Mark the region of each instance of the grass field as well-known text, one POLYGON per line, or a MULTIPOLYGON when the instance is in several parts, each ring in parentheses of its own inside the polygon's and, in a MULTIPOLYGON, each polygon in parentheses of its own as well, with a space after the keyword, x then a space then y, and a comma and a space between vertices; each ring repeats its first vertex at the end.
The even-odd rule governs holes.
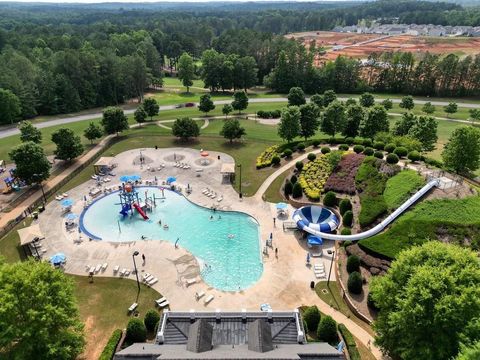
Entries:
POLYGON ((412 170, 405 170, 392 177, 387 180, 386 185, 384 192, 384 198, 389 210, 397 209, 401 204, 405 201, 417 190, 422 186, 425 182, 422 176, 412 170))
POLYGON ((385 232, 359 242, 361 246, 376 253, 394 259, 400 251, 415 245, 419 245, 427 241, 439 238, 447 242, 468 246, 475 250, 480 250, 480 196, 474 196, 456 200, 446 199, 437 199, 420 203, 412 210, 403 215, 385 232))
POLYGON ((280 192, 282 191, 281 188, 286 179, 292 171, 292 169, 288 169, 275 179, 270 185, 266 191, 264 195, 265 196, 265 200, 269 202, 276 203, 285 201, 285 200, 280 192))

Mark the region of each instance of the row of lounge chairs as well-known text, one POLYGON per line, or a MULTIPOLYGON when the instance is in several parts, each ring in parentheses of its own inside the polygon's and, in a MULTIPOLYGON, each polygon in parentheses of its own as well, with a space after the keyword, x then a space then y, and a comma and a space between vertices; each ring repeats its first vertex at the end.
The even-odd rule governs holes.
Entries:
POLYGON ((214 295, 213 294, 207 295, 206 294, 204 291, 200 291, 195 293, 195 299, 198 301, 200 301, 200 299, 204 298, 204 305, 208 305, 214 299, 214 295))
POLYGON ((96 265, 86 265, 86 270, 89 274, 90 273, 96 274, 100 272, 100 271, 103 272, 107 269, 108 265, 108 263, 99 263, 96 265))
POLYGON ((179 162, 176 162, 174 166, 175 167, 183 169, 189 169, 192 167, 188 164, 179 162))
POLYGON ((315 275, 317 279, 325 279, 326 277, 326 276, 324 264, 322 261, 322 263, 316 264, 314 264, 313 269, 315 275))
MULTIPOLYGON (((202 190, 202 193, 206 196, 212 199, 215 199, 217 197, 217 193, 212 190, 208 188, 206 188, 202 190)), ((223 200, 223 196, 221 195, 217 198, 217 202, 221 202, 223 200)))
POLYGON ((159 164, 159 166, 155 168, 156 167, 151 166, 147 166, 147 171, 153 172, 157 171, 161 171, 166 165, 162 163, 163 164, 159 164))
POLYGON ((62 199, 68 198, 68 194, 66 193, 62 193, 64 194, 57 194, 55 197, 56 200, 59 201, 64 200, 62 199))
POLYGON ((153 286, 154 284, 158 282, 158 278, 148 273, 146 273, 143 275, 142 282, 149 286, 153 286))
POLYGON ((154 300, 155 304, 161 309, 168 307, 169 307, 169 301, 165 298, 167 297, 163 297, 156 300, 154 300))

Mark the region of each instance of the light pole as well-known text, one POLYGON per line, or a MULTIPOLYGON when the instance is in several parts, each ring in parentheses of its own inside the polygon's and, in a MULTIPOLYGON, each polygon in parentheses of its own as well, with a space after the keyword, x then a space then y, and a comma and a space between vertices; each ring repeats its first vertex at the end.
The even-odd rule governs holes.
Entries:
MULTIPOLYGON (((44 203, 45 205, 47 201, 43 186, 43 182, 41 180, 40 182, 37 182, 40 186, 41 188, 44 201, 44 203)), ((37 181, 38 181, 38 178, 40 178, 40 175, 38 174, 33 174, 34 177, 37 178, 37 181)))
POLYGON ((136 278, 138 289, 136 301, 137 303, 138 301, 140 290, 140 285, 139 281, 137 268, 136 266, 135 257, 139 255, 139 252, 137 251, 135 251, 132 256, 136 278))
POLYGON ((242 165, 240 164, 236 165, 239 167, 239 198, 242 199, 242 165))
POLYGON ((332 267, 335 257, 335 251, 331 250, 327 250, 327 253, 330 255, 332 255, 332 257, 329 271, 327 283, 327 287, 329 284, 330 278, 332 267))

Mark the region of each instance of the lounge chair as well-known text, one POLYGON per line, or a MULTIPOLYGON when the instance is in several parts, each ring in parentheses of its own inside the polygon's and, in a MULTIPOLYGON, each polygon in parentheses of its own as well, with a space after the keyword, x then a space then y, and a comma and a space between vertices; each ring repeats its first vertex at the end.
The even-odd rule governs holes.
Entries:
POLYGON ((210 295, 206 297, 204 301, 204 304, 207 305, 214 299, 214 295, 210 295))
POLYGON ((221 202, 223 199, 223 195, 221 195, 217 200, 217 202, 221 202))
POLYGON ((101 268, 103 270, 101 271, 105 271, 108 266, 108 263, 104 263, 101 268))
POLYGON ((84 266, 86 267, 86 272, 89 272, 90 271, 90 267, 92 266, 89 265, 84 266))
POLYGON ((143 276, 142 281, 145 282, 147 278, 148 278, 152 275, 149 273, 144 273, 143 276))
POLYGON ((185 283, 186 287, 187 287, 196 283, 197 283, 197 279, 195 278, 191 278, 193 279, 186 279, 185 283))
POLYGON ((204 295, 205 297, 205 292, 203 291, 199 292, 196 292, 195 294, 195 298, 198 302, 204 295))
POLYGON ((58 201, 59 201, 63 200, 63 196, 59 195, 58 195, 54 198, 58 201))
POLYGON ((100 270, 102 266, 102 264, 97 264, 97 266, 95 268, 95 273, 98 273, 100 270))
POLYGON ((169 301, 165 301, 163 302, 159 304, 158 303, 159 308, 164 308, 168 306, 169 306, 169 301))
POLYGON ((130 268, 129 270, 128 268, 125 273, 125 276, 129 276, 131 272, 130 268))
POLYGON ((120 277, 121 276, 124 276, 127 270, 124 268, 119 272, 120 277))
POLYGON ((130 313, 134 311, 135 311, 135 310, 138 306, 138 304, 137 303, 133 303, 128 309, 129 314, 130 313))
POLYGON ((161 298, 153 301, 157 304, 155 305, 158 305, 159 307, 160 304, 166 301, 167 301, 166 297, 163 297, 161 298))
POLYGON ((117 265, 113 268, 113 272, 114 274, 118 273, 119 269, 119 266, 117 265))
POLYGON ((153 285, 158 282, 158 279, 156 278, 154 278, 152 279, 146 283, 150 286, 154 286, 153 285))
POLYGON ((150 274, 148 276, 144 278, 144 282, 148 284, 148 282, 154 279, 154 276, 150 274))
POLYGON ((323 274, 316 273, 315 275, 317 279, 325 279, 326 277, 326 276, 323 272, 323 274))

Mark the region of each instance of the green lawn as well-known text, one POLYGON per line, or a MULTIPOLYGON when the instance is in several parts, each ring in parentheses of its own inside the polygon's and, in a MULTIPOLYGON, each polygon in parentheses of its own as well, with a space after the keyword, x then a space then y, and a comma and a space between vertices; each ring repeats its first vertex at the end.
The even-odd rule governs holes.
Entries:
MULTIPOLYGON (((81 317, 85 325, 85 331, 87 343, 86 350, 82 357, 86 359, 97 359, 113 331, 118 328, 125 329, 130 317, 127 313, 128 307, 136 300, 137 292, 137 285, 135 281, 122 278, 95 277, 92 284, 87 276, 76 276, 68 275, 72 277, 75 283, 75 294, 79 308, 81 317)), ((138 301, 138 306, 139 316, 142 320, 147 310, 154 308, 154 300, 162 297, 159 293, 151 288, 141 285, 141 289, 138 301)))
POLYGON ((421 202, 412 210, 401 216, 387 231, 367 239, 362 240, 358 243, 368 250, 392 259, 396 257, 399 252, 412 246, 421 244, 427 241, 439 238, 448 242, 468 246, 477 251, 480 249, 480 196, 472 196, 464 199, 439 199, 421 202))
MULTIPOLYGON (((468 120, 470 116, 469 112, 470 108, 460 107, 459 105, 457 113, 451 114, 451 115, 444 112, 443 106, 435 106, 436 109, 434 113, 430 115, 423 113, 422 110, 423 105, 417 104, 411 112, 417 115, 432 116, 438 117, 455 119, 462 120, 468 120)), ((400 108, 399 104, 393 104, 393 108, 388 112, 397 113, 403 113, 407 110, 400 108)))
POLYGON ((18 224, 0 240, 0 256, 7 262, 11 263, 23 260, 27 259, 26 258, 23 251, 20 246, 20 239, 17 230, 25 227, 30 225, 32 221, 31 217, 26 219, 18 224))
POLYGON ((423 177, 416 172, 412 170, 405 170, 400 172, 396 175, 388 179, 386 183, 386 187, 384 191, 384 198, 389 210, 392 210, 397 208, 404 202, 425 183, 423 177))
POLYGON ((264 195, 265 196, 265 200, 269 202, 276 203, 285 201, 281 193, 282 189, 281 188, 286 179, 292 171, 292 169, 288 169, 275 179, 270 185, 266 191, 264 195))

